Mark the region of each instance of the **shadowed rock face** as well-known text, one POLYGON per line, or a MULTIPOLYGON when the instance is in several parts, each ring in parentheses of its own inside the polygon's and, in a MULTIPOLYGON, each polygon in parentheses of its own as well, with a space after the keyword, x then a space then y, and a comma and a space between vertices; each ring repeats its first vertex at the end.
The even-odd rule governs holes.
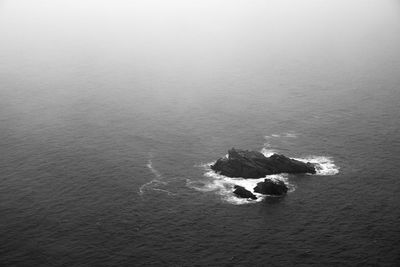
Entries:
POLYGON ((283 181, 277 180, 265 179, 264 182, 257 183, 257 185, 254 189, 254 192, 262 194, 271 195, 282 195, 287 193, 288 189, 288 188, 283 181))
POLYGON ((316 172, 314 165, 310 163, 306 163, 286 157, 286 156, 275 154, 269 157, 265 157, 262 153, 254 151, 238 150, 233 148, 228 151, 228 157, 224 157, 217 160, 215 164, 211 166, 211 169, 223 175, 230 177, 257 178, 261 178, 267 175, 283 173, 310 173, 314 174, 316 172))
POLYGON ((233 193, 239 197, 244 198, 250 198, 256 200, 254 199, 258 199, 257 198, 253 193, 241 186, 235 185, 234 187, 235 189, 233 193))

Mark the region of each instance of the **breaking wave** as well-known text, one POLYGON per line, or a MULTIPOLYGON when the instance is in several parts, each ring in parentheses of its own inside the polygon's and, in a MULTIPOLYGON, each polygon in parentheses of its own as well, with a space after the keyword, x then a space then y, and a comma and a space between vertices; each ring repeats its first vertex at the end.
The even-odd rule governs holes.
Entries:
MULTIPOLYGON (((267 147, 265 147, 260 151, 265 157, 269 157, 278 152, 276 152, 276 151, 267 147)), ((263 144, 266 145, 268 144, 263 144)))
MULTIPOLYGON (((331 157, 323 156, 307 156, 303 158, 293 158, 295 159, 306 163, 309 162, 314 164, 316 169, 316 175, 326 176, 330 176, 338 174, 340 168, 336 165, 335 165, 333 160, 331 157)), ((269 157, 275 153, 277 153, 274 149, 270 149, 268 144, 264 144, 265 147, 260 151, 264 156, 269 157)))
POLYGON ((335 165, 333 160, 329 157, 321 156, 307 156, 309 157, 301 158, 294 158, 297 160, 304 162, 309 162, 315 164, 316 174, 316 175, 327 176, 335 175, 339 173, 339 167, 335 165))
POLYGON ((200 166, 205 170, 204 176, 207 178, 205 180, 197 181, 186 180, 186 185, 190 188, 194 189, 201 192, 214 192, 219 195, 220 195, 223 200, 231 204, 239 205, 246 204, 256 203, 261 201, 269 195, 258 194, 260 193, 253 192, 254 187, 256 187, 257 183, 264 181, 266 178, 283 181, 288 187, 290 192, 294 191, 295 189, 294 185, 290 184, 286 174, 269 175, 265 177, 261 178, 254 179, 238 178, 233 178, 221 175, 213 171, 210 167, 215 162, 204 164, 200 166), (236 185, 242 186, 257 196, 256 200, 241 198, 236 197, 233 192, 235 184, 236 185))

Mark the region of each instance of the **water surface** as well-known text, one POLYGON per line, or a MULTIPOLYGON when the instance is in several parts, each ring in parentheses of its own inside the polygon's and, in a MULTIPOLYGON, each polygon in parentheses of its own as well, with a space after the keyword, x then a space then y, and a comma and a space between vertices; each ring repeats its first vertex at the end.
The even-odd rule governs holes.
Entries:
POLYGON ((393 266, 400 263, 399 195, 400 151, 399 127, 400 101, 400 3, 394 0, 372 1, 359 0, 345 1, 290 0, 278 1, 114 1, 4 1, 0 2, 0 232, 0 262, 6 266, 186 266, 311 265, 339 266, 372 265, 393 266), (221 193, 220 188, 202 189, 214 181, 202 166, 224 155, 232 147, 259 150, 264 148, 296 158, 325 157, 333 161, 339 172, 334 175, 301 175, 284 177, 294 188, 285 198, 267 198, 261 202, 241 204, 233 201, 229 188, 221 193))

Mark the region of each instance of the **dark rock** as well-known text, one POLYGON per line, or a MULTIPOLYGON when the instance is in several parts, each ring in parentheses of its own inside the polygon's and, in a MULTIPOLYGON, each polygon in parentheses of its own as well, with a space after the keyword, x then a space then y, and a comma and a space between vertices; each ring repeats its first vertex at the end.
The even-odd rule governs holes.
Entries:
POLYGON ((257 178, 265 177, 267 175, 282 173, 316 173, 315 168, 313 164, 308 162, 306 163, 293 159, 287 157, 283 155, 274 154, 269 157, 265 157, 261 152, 242 150, 237 150, 233 148, 227 152, 229 156, 218 159, 215 164, 211 166, 211 169, 223 175, 230 177, 257 178))
POLYGON ((234 187, 235 189, 233 193, 237 195, 238 197, 245 198, 250 198, 254 200, 258 198, 253 194, 253 193, 241 186, 235 185, 234 187))
POLYGON ((271 195, 282 195, 287 193, 288 189, 286 185, 283 181, 277 180, 265 179, 264 182, 257 183, 257 185, 254 189, 254 192, 262 194, 271 195))

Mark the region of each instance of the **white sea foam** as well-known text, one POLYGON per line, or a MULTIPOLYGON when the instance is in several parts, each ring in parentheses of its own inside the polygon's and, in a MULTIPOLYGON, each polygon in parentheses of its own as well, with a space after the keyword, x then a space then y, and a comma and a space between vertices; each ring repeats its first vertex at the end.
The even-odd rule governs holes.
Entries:
POLYGON ((152 190, 158 191, 166 193, 171 196, 174 196, 177 195, 167 190, 162 189, 158 188, 152 188, 152 190))
POLYGON ((264 146, 260 152, 266 157, 269 157, 276 153, 278 153, 274 150, 269 148, 269 144, 264 144, 264 146))
POLYGON ((222 197, 223 200, 229 203, 237 205, 254 203, 262 201, 266 196, 258 193, 253 192, 254 187, 260 182, 264 181, 266 178, 278 180, 282 180, 288 187, 290 192, 294 191, 295 187, 289 183, 287 178, 285 174, 274 175, 270 175, 262 178, 255 179, 235 178, 231 178, 217 173, 213 171, 210 167, 214 162, 202 165, 205 171, 204 176, 209 179, 198 181, 192 181, 188 179, 186 182, 187 186, 198 191, 205 192, 214 192, 222 197), (236 197, 234 193, 233 194, 235 184, 236 185, 242 186, 246 189, 252 192, 257 196, 256 200, 247 199, 236 197))
POLYGON ((148 182, 140 186, 139 190, 139 194, 142 195, 144 194, 146 188, 150 188, 153 190, 167 193, 169 195, 175 195, 167 190, 154 187, 154 186, 165 185, 168 183, 162 180, 163 178, 160 172, 153 167, 152 159, 150 158, 147 163, 146 166, 153 174, 155 177, 155 178, 148 182))
POLYGON ((285 132, 287 133, 277 134, 265 135, 264 137, 265 139, 276 138, 282 138, 280 137, 287 138, 297 138, 297 134, 293 132, 285 132))
MULTIPOLYGON (((293 158, 295 159, 306 163, 309 162, 315 164, 316 169, 316 173, 317 175, 328 176, 335 175, 339 173, 339 167, 335 165, 333 160, 331 157, 323 156, 306 156, 308 157, 300 158, 293 158)), ((264 147, 260 151, 264 156, 269 157, 273 155, 274 153, 278 152, 270 148, 270 144, 268 143, 264 143, 264 147)))
POLYGON ((147 164, 146 165, 149 170, 156 176, 154 177, 161 178, 161 174, 153 167, 152 161, 153 160, 149 159, 147 164))
POLYGON ((287 138, 297 138, 297 134, 296 134, 292 132, 287 132, 289 133, 285 133, 283 136, 287 138))
POLYGON ((316 175, 329 176, 338 174, 340 168, 334 164, 334 162, 330 157, 320 156, 307 156, 309 157, 301 158, 294 158, 297 160, 304 162, 309 162, 315 164, 316 171, 316 175))

